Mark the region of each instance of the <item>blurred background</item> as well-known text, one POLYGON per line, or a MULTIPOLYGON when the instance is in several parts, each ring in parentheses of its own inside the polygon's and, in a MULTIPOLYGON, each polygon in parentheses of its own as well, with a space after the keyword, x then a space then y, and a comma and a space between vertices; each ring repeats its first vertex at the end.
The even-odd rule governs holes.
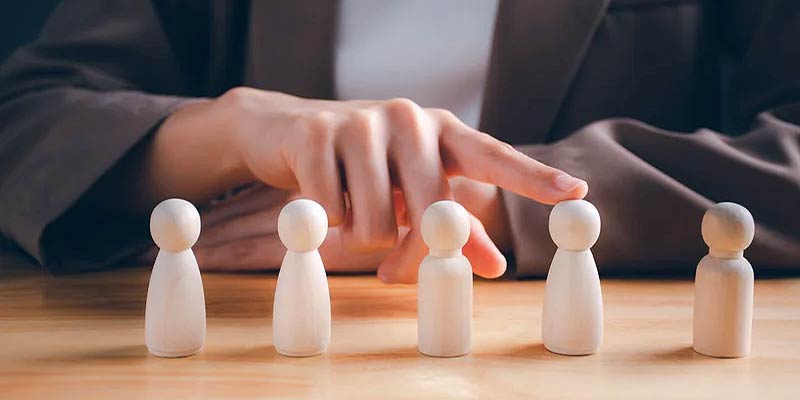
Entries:
POLYGON ((58 4, 59 0, 35 0, 31 1, 6 1, 0 2, 0 64, 18 47, 33 40, 36 36, 41 28, 51 10, 58 4))

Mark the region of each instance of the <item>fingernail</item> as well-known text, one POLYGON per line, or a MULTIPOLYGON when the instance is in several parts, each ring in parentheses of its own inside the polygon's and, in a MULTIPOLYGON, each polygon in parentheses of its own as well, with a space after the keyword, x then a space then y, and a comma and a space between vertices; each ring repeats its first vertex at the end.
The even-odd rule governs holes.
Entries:
POLYGON ((570 192, 582 185, 586 185, 587 183, 580 179, 571 176, 567 174, 562 174, 555 179, 554 184, 558 189, 564 192, 570 192))

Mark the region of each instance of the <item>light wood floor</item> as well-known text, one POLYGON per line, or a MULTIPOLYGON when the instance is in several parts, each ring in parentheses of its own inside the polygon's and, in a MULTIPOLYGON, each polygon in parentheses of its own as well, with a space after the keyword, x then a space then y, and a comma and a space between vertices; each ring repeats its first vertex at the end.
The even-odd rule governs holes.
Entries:
POLYGON ((149 268, 139 268, 55 278, 37 268, 0 265, 0 399, 254 398, 396 398, 419 399, 442 398, 606 398, 610 399, 741 398, 800 398, 800 279, 758 280, 756 286, 753 354, 745 359, 712 359, 694 353, 691 349, 692 282, 688 281, 604 280, 605 342, 598 354, 585 357, 563 357, 546 352, 539 339, 543 281, 476 281, 473 354, 457 359, 430 359, 416 352, 415 286, 385 286, 372 276, 339 276, 330 278, 333 313, 332 345, 326 355, 297 360, 277 355, 271 345, 271 312, 275 275, 238 275, 204 274, 209 328, 204 352, 185 359, 161 359, 148 355, 143 343, 143 317, 149 268))

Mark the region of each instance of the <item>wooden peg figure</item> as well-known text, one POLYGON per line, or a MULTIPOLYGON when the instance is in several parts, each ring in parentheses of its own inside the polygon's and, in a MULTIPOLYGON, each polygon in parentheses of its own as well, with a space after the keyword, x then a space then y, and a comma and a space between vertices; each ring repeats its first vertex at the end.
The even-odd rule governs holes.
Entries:
POLYGON ((283 355, 293 357, 307 357, 325 352, 330 342, 331 328, 331 313, 329 289, 325 269, 318 249, 326 237, 328 226, 327 215, 322 206, 312 200, 300 199, 289 203, 282 209, 278 219, 278 234, 287 250, 280 269, 276 286, 273 309, 273 341, 277 352, 283 355))
POLYGON ((195 244, 200 234, 201 224, 199 213, 193 205, 185 200, 175 198, 166 200, 156 206, 151 215, 150 230, 154 241, 160 249, 152 271, 147 294, 145 317, 145 343, 150 353, 160 357, 180 357, 189 356, 198 352, 203 348, 206 334, 206 314, 203 285, 198 265, 191 247, 195 244))
POLYGON ((542 322, 542 339, 545 347, 552 352, 565 355, 588 355, 596 352, 601 344, 603 336, 603 309, 600 280, 594 258, 590 249, 599 237, 601 225, 600 215, 592 204, 583 200, 569 200, 558 203, 551 212, 549 222, 549 230, 552 238, 558 247, 549 270, 545 287, 542 322))
POLYGON ((701 228, 703 238, 710 251, 699 263, 696 271, 693 328, 693 347, 696 352, 713 357, 744 357, 750 353, 753 309, 754 274, 751 264, 743 257, 743 252, 752 242, 754 235, 754 220, 749 211, 741 205, 728 202, 713 205, 704 215, 701 228))
POLYGON ((462 254, 462 248, 468 240, 470 229, 469 215, 461 205, 453 201, 439 201, 429 206, 423 214, 421 228, 422 238, 431 251, 420 264, 418 279, 418 349, 423 354, 436 357, 456 357, 468 354, 471 350, 471 337, 473 294, 472 269, 469 261, 462 254))

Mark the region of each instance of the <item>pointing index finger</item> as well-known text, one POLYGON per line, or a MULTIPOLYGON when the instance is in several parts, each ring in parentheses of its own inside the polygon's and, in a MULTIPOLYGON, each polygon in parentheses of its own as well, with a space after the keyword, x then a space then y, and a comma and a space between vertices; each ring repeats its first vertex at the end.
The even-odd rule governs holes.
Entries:
POLYGON ((440 138, 442 157, 448 171, 482 182, 493 184, 518 194, 546 204, 554 204, 562 200, 583 198, 589 189, 587 183, 560 170, 546 165, 523 154, 510 145, 482 132, 473 129, 456 120, 450 120, 446 122, 440 138))

